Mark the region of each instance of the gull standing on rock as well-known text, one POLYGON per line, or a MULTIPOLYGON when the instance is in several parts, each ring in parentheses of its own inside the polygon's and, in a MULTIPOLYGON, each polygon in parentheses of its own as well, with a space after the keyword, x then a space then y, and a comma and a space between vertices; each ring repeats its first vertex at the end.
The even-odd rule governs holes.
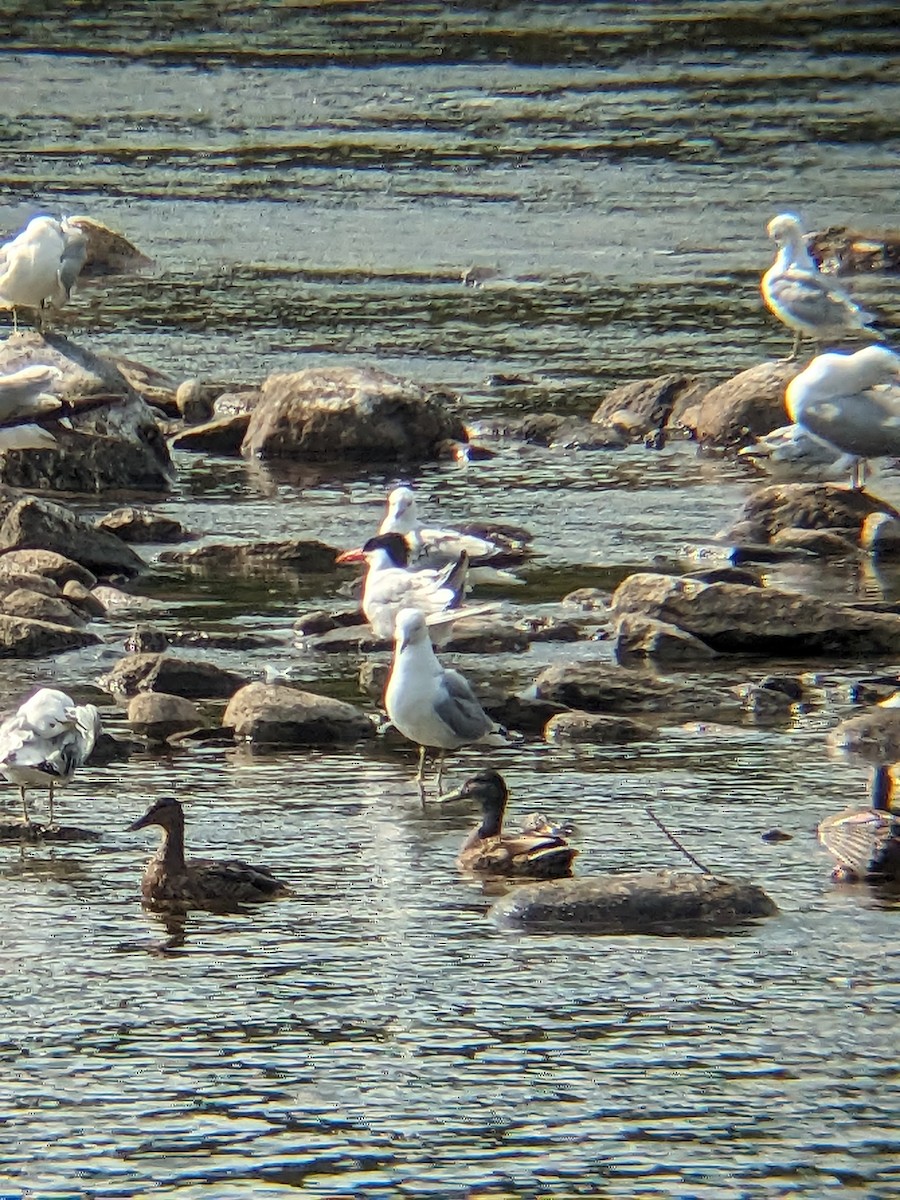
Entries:
POLYGON ((395 647, 390 676, 385 694, 385 705, 389 720, 401 734, 420 746, 420 755, 416 781, 424 794, 423 776, 426 747, 440 750, 436 782, 440 793, 445 752, 481 740, 494 729, 494 724, 484 711, 466 679, 457 671, 444 668, 436 658, 424 614, 416 608, 402 608, 396 615, 395 647))
POLYGON ((87 251, 85 236, 77 227, 64 220, 60 222, 48 216, 39 216, 32 219, 21 233, 0 247, 0 308, 12 309, 14 332, 18 329, 17 309, 24 308, 35 310, 37 324, 40 329, 42 311, 49 306, 61 307, 70 297, 72 287, 85 261, 87 251))
POLYGON ((841 453, 853 456, 852 487, 860 487, 859 460, 900 454, 900 357, 888 348, 880 345, 866 347, 852 354, 834 352, 819 355, 787 385, 784 404, 791 419, 815 437, 824 441, 841 453))
POLYGON ((866 312, 846 293, 820 272, 808 251, 800 219, 788 212, 773 217, 766 230, 777 246, 775 261, 762 277, 761 290, 766 307, 781 321, 794 331, 795 337, 789 361, 796 358, 804 334, 816 340, 862 331, 878 337, 869 327, 875 316, 866 312))
POLYGON ((29 786, 46 786, 49 790, 49 812, 50 826, 54 824, 54 788, 70 781, 77 767, 84 763, 94 746, 101 729, 99 710, 92 704, 76 706, 71 697, 58 689, 42 688, 22 704, 17 711, 0 725, 0 773, 19 787, 25 822, 30 823, 25 790, 29 786))

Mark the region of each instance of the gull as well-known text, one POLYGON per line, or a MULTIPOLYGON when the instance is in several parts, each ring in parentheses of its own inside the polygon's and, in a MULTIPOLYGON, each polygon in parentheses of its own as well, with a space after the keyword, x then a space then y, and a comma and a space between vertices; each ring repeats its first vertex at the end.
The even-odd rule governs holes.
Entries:
POLYGON ((496 726, 484 711, 465 677, 455 670, 444 668, 436 657, 424 614, 416 608, 404 607, 397 612, 395 626, 395 645, 391 671, 385 694, 385 705, 389 720, 401 734, 420 746, 420 754, 416 781, 424 795, 423 777, 426 747, 440 750, 436 782, 440 794, 445 751, 483 740, 496 726))
POLYGON ((837 862, 832 874, 833 879, 844 882, 900 880, 900 819, 892 809, 893 781, 889 767, 880 765, 873 770, 869 809, 849 810, 825 819, 818 827, 818 839, 837 862))
POLYGON ((59 399, 45 391, 62 373, 55 367, 35 364, 5 375, 0 375, 0 452, 10 449, 45 448, 55 444, 56 439, 50 431, 29 421, 29 417, 42 417, 60 410, 63 406, 59 399))
MULTIPOLYGON (((888 348, 880 345, 866 347, 852 354, 832 352, 818 356, 788 384, 785 396, 786 409, 792 421, 814 436, 826 442, 839 453, 853 456, 858 460, 900 454, 900 357, 888 348)), ((858 461, 852 469, 852 486, 857 489, 860 485, 858 461)))
POLYGON ((755 443, 741 449, 738 455, 774 476, 782 478, 801 478, 834 479, 850 474, 859 463, 858 457, 840 452, 834 447, 809 433, 798 423, 778 428, 763 436, 755 443))
POLYGON ((54 823, 54 788, 70 781, 77 767, 83 764, 93 748, 101 729, 99 712, 93 704, 77 706, 67 694, 57 689, 41 688, 21 705, 17 711, 0 725, 0 773, 19 787, 25 822, 30 823, 25 790, 29 786, 47 786, 49 790, 49 806, 50 824, 54 823))
MULTIPOLYGON (((409 550, 406 540, 398 533, 378 534, 367 541, 361 549, 347 551, 338 556, 337 563, 355 562, 364 557, 368 565, 362 598, 362 610, 377 637, 387 639, 393 638, 396 614, 404 607, 414 607, 432 617, 460 607, 462 600, 468 566, 467 556, 464 552, 442 572, 429 569, 408 571, 409 550)), ((460 610, 459 615, 473 615, 476 610, 460 610)))
POLYGON ((865 311, 845 292, 820 272, 808 251, 800 219, 793 214, 784 213, 776 216, 767 224, 767 232, 777 246, 775 261, 762 277, 761 290, 765 305, 776 317, 794 331, 794 341, 789 361, 798 356, 800 344, 804 335, 817 340, 856 331, 865 331, 877 337, 869 327, 875 317, 865 311))
POLYGON ((521 539, 497 535, 497 541, 456 529, 423 527, 418 517, 416 499, 412 487, 401 485, 391 491, 388 497, 386 514, 378 530, 379 534, 398 533, 406 538, 412 560, 421 566, 440 567, 457 558, 464 550, 473 565, 483 559, 486 565, 519 561, 523 556, 524 550, 521 539))
POLYGON ((14 332, 18 329, 17 309, 24 308, 35 310, 39 329, 41 324, 41 313, 47 306, 62 306, 70 297, 72 287, 85 261, 87 251, 84 233, 65 219, 60 222, 48 216, 39 216, 32 219, 21 233, 0 247, 0 308, 12 309, 14 332))

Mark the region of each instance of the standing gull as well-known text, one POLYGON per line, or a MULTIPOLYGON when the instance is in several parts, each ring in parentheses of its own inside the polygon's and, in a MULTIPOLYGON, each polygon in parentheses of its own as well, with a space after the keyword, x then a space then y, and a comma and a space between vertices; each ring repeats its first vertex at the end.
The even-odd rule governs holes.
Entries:
POLYGON ((40 216, 32 219, 21 233, 0 247, 0 308, 12 309, 14 332, 18 329, 18 308, 35 309, 37 323, 40 328, 42 311, 49 306, 61 307, 70 297, 71 289, 87 257, 85 235, 75 226, 65 220, 61 222, 47 216, 40 216))
POLYGON ((42 688, 22 704, 18 711, 0 724, 0 773, 19 787, 26 824, 30 822, 26 799, 26 787, 31 786, 46 786, 49 790, 49 812, 50 826, 54 824, 54 788, 70 781, 77 767, 83 764, 93 748, 101 728, 99 712, 94 705, 76 706, 69 695, 56 689, 42 688))
POLYGON ((854 332, 865 331, 877 337, 868 327, 875 318, 856 304, 851 297, 820 272, 808 251, 800 219, 792 214, 784 213, 772 218, 766 230, 777 246, 775 261, 762 277, 761 290, 766 307, 781 321, 794 331, 794 342, 789 359, 797 358, 803 335, 818 340, 854 332))
MULTIPOLYGON (((900 357, 885 346, 868 346, 852 354, 828 353, 820 355, 789 383, 784 398, 789 417, 812 435, 824 441, 841 453, 851 455, 857 460, 900 454, 900 357)), ((860 487, 858 460, 852 471, 852 487, 860 487)))
POLYGON ((389 719, 401 734, 421 747, 416 781, 424 793, 423 777, 426 747, 440 750, 436 784, 440 793, 445 752, 483 739, 494 727, 465 678, 457 671, 443 668, 435 655, 424 614, 416 608, 402 608, 396 615, 395 646, 391 672, 385 695, 385 704, 389 719))

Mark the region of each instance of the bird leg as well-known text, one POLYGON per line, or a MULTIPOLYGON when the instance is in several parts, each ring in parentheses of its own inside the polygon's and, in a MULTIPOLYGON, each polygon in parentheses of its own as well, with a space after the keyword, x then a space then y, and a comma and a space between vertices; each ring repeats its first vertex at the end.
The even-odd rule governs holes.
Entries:
POLYGON ((795 331, 794 339, 791 352, 786 361, 794 361, 799 357, 802 334, 800 331, 795 331))
POLYGON ((49 785, 49 824, 52 828, 54 824, 54 787, 52 781, 49 785))
POLYGON ((27 807, 26 796, 26 790, 24 786, 20 786, 20 795, 23 808, 24 818, 26 824, 30 824, 30 818, 27 807))
POLYGON ((420 787, 424 787, 424 774, 426 749, 424 745, 420 747, 418 767, 417 773, 415 777, 415 781, 420 787))
POLYGON ((446 751, 441 749, 438 759, 436 782, 437 793, 439 797, 442 795, 442 781, 443 767, 446 751))

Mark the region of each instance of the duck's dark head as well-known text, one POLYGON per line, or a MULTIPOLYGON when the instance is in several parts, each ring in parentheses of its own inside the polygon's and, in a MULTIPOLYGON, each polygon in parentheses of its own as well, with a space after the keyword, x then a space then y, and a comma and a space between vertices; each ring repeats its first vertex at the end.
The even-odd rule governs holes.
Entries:
POLYGON ((162 798, 154 803, 143 816, 128 827, 128 831, 136 831, 151 825, 157 825, 168 830, 184 824, 184 814, 180 802, 172 796, 162 798))
POLYGON ((508 797, 508 789, 502 776, 494 769, 483 769, 470 778, 459 788, 440 797, 440 803, 450 803, 463 800, 472 800, 481 806, 483 817, 481 832, 482 837, 493 836, 500 832, 508 797))
POLYGON ((882 765, 874 768, 870 788, 870 800, 871 808, 877 811, 888 812, 895 812, 894 799, 894 793, 895 787, 894 780, 890 767, 882 765))

